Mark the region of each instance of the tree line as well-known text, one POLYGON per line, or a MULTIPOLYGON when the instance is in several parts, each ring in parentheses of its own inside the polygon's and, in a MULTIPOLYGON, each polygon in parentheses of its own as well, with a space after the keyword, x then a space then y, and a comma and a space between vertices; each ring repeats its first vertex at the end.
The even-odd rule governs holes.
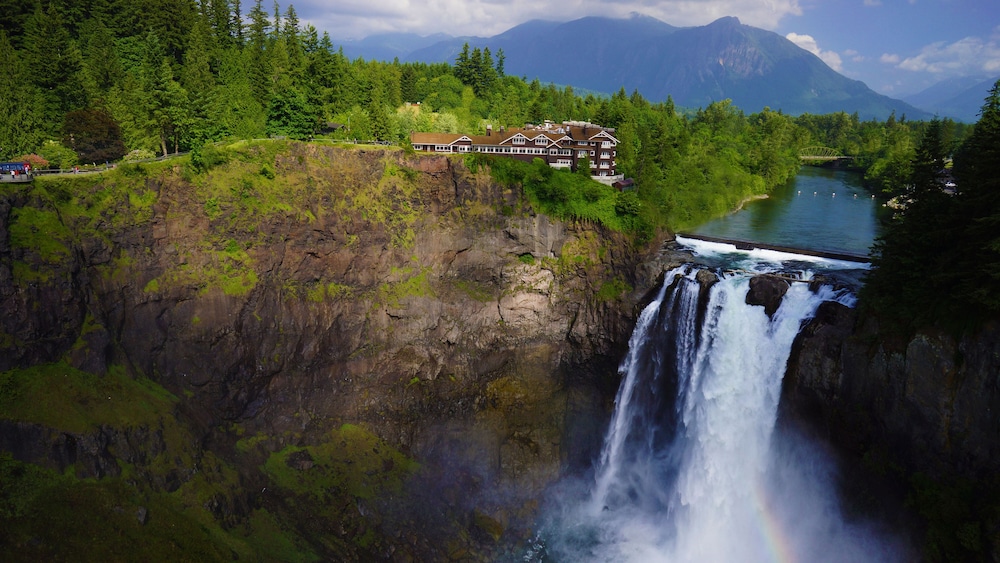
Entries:
POLYGON ((973 330, 1000 314, 1000 84, 999 80, 990 91, 980 112, 980 119, 960 141, 954 136, 953 123, 936 118, 925 124, 912 157, 907 164, 904 178, 894 185, 893 193, 899 204, 875 247, 873 268, 862 295, 863 301, 895 330, 910 331, 928 326, 938 326, 956 333, 973 330), (950 183, 955 184, 952 190, 943 189, 950 183))
MULTIPOLYGON (((798 150, 808 145, 825 145, 856 157, 872 186, 889 193, 904 181, 926 123, 894 118, 861 122, 855 114, 790 116, 767 108, 748 115, 725 99, 700 109, 677 108, 671 99, 655 102, 623 88, 611 95, 577 94, 572 88, 506 74, 504 52, 465 45, 453 64, 401 63, 348 59, 327 34, 300 22, 293 5, 266 10, 261 0, 256 0, 245 13, 239 0, 3 0, 0 24, 0 60, 11 78, 0 85, 0 160, 33 154, 57 167, 197 149, 211 141, 279 136, 302 140, 322 132, 332 137, 408 143, 410 131, 485 133, 486 125, 512 127, 545 121, 581 120, 616 128, 618 170, 635 179, 644 219, 650 224, 683 228, 731 210, 744 199, 759 195, 788 180, 799 167, 798 150)), ((966 134, 964 125, 941 121, 955 147, 966 134)))

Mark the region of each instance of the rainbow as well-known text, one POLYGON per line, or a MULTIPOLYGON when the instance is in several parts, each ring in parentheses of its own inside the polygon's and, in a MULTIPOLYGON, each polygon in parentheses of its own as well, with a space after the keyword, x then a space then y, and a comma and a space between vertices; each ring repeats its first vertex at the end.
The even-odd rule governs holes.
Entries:
POLYGON ((777 563, 794 563, 798 561, 793 547, 786 535, 783 527, 774 513, 768 494, 763 485, 758 481, 753 488, 755 502, 757 506, 756 512, 759 519, 759 528, 770 555, 770 561, 777 563))

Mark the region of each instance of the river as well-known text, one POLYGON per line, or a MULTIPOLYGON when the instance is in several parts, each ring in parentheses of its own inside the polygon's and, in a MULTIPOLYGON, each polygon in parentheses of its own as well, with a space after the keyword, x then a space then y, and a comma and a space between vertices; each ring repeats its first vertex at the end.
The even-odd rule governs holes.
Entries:
POLYGON ((742 210, 704 224, 688 232, 693 234, 827 252, 867 255, 875 237, 880 233, 877 215, 879 204, 863 186, 861 174, 854 172, 807 166, 803 166, 795 178, 783 186, 776 188, 768 198, 748 202, 742 210))

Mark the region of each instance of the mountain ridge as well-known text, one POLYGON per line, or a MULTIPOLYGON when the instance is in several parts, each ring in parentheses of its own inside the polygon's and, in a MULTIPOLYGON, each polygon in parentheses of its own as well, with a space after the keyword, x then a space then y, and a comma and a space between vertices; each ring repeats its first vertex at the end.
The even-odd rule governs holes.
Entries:
POLYGON ((491 37, 451 37, 413 50, 398 59, 404 62, 452 63, 466 41, 472 47, 488 48, 494 53, 503 49, 506 73, 608 94, 623 88, 631 93, 634 89, 653 102, 665 101, 669 95, 678 106, 695 108, 726 99, 750 114, 766 107, 792 114, 810 113, 857 112, 862 119, 884 119, 893 113, 915 119, 929 119, 931 114, 905 102, 876 93, 863 83, 839 74, 814 55, 775 33, 743 24, 735 16, 722 17, 705 26, 676 27, 653 17, 635 12, 626 18, 587 17, 565 22, 532 20, 491 37))

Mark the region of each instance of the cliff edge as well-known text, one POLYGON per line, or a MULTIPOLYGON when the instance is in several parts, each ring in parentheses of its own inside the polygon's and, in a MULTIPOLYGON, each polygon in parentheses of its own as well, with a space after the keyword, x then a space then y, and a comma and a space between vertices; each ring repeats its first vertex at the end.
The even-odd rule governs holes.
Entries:
MULTIPOLYGON (((268 141, 215 148, 193 157, 146 165, 125 165, 102 175, 37 179, 34 185, 0 193, 0 427, 0 449, 13 454, 8 464, 29 462, 61 473, 134 488, 133 499, 116 505, 144 510, 139 527, 165 514, 148 507, 154 496, 205 516, 209 560, 224 536, 223 558, 262 552, 254 539, 263 525, 288 541, 288 551, 309 558, 379 559, 493 557, 502 546, 523 540, 541 489, 569 466, 586 463, 596 450, 617 382, 616 368, 632 326, 639 289, 653 285, 645 258, 626 237, 594 225, 560 222, 534 213, 516 186, 504 186, 450 158, 407 155, 401 151, 268 141), (79 412, 71 421, 46 410, 45 398, 64 393, 79 412)), ((57 541, 22 522, 6 541, 29 557, 59 554, 57 541)), ((148 528, 137 536, 155 545, 148 528)))

